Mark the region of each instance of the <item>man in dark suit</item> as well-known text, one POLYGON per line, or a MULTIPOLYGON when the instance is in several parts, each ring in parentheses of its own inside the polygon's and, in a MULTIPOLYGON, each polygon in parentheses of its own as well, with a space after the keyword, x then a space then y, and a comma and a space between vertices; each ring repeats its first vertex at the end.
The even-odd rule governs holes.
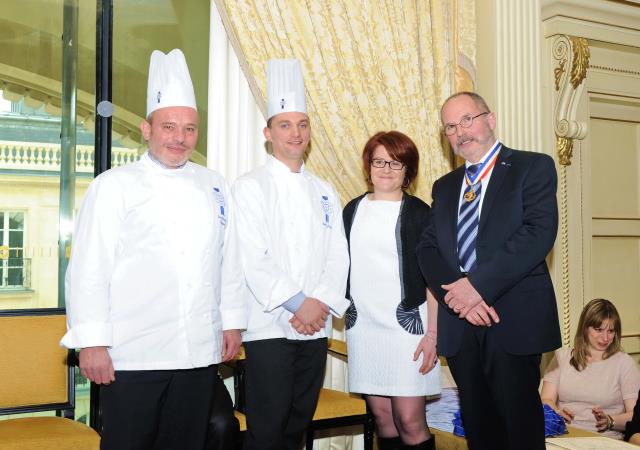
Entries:
POLYGON ((470 92, 461 92, 448 98, 441 110, 443 130, 456 154, 465 160, 465 164, 436 181, 432 190, 433 201, 430 224, 424 232, 417 250, 420 266, 430 288, 440 303, 438 322, 438 353, 446 357, 453 376, 459 388, 463 423, 470 450, 541 450, 545 449, 543 409, 538 392, 541 353, 556 349, 561 343, 555 295, 545 258, 553 246, 557 231, 556 173, 553 159, 543 154, 509 149, 494 138, 496 119, 481 96, 470 92))

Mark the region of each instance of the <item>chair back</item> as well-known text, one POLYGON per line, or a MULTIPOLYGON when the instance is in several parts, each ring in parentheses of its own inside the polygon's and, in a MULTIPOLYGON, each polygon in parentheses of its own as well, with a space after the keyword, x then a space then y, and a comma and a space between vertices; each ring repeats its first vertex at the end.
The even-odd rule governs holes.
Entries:
POLYGON ((61 411, 65 417, 73 417, 74 400, 74 369, 69 362, 70 352, 59 345, 60 340, 66 331, 66 316, 63 308, 49 308, 45 309, 15 310, 0 310, 0 354, 2 358, 0 371, 0 415, 51 410, 61 411))

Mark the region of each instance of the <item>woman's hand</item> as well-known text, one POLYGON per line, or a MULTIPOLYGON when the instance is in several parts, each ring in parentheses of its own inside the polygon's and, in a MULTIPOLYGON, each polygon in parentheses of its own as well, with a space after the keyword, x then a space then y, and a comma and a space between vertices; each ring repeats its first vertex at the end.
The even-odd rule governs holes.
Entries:
POLYGON ((567 424, 570 424, 574 418, 575 417, 575 413, 571 410, 570 409, 565 407, 560 410, 556 410, 556 411, 564 420, 567 424))
POLYGON ((603 432, 608 430, 612 428, 612 421, 609 415, 606 414, 601 407, 595 406, 592 409, 592 413, 594 416, 596 423, 596 428, 598 432, 603 432))
POLYGON ((436 337, 432 334, 427 333, 421 339, 413 355, 413 361, 417 361, 421 353, 423 354, 423 360, 419 370, 422 375, 426 374, 434 368, 438 360, 436 348, 436 337))

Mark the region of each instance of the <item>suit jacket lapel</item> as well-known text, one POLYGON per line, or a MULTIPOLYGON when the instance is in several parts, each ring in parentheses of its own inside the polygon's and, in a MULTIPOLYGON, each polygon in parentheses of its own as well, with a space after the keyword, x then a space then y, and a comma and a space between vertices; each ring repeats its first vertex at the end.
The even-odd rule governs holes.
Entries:
POLYGON ((492 171, 491 175, 482 205, 478 233, 481 234, 486 223, 491 214, 491 208, 511 165, 510 158, 512 154, 511 150, 503 145, 498 156, 496 163, 492 171))
POLYGON ((454 267, 458 267, 457 256, 457 228, 460 193, 464 177, 464 165, 455 170, 449 181, 450 183, 446 190, 447 194, 447 198, 445 199, 447 211, 445 215, 447 222, 444 229, 450 230, 451 245, 453 249, 451 256, 454 267))

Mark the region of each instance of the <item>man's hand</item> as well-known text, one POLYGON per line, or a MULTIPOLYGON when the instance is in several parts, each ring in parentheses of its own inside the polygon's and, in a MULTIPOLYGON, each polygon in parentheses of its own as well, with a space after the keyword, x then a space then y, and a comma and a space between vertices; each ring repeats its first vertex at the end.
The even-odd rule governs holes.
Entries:
POLYGON ((450 284, 441 286, 447 293, 444 298, 445 303, 461 318, 465 318, 466 314, 483 299, 466 277, 465 278, 461 278, 450 284))
POLYGON ((465 313, 464 318, 469 322, 474 325, 479 326, 485 326, 489 327, 494 323, 499 323, 500 321, 499 317, 497 313, 494 308, 489 306, 483 301, 482 301, 465 313))
POLYGON ((323 329, 329 313, 329 308, 319 300, 308 296, 290 320, 291 325, 299 333, 307 335, 311 335, 323 329))
POLYGON ((294 315, 290 320, 291 325, 298 333, 309 336, 314 334, 315 333, 314 329, 310 326, 305 325, 294 315))
POLYGON ((107 385, 113 381, 115 381, 115 374, 112 361, 106 347, 101 346, 99 347, 88 347, 80 350, 79 358, 80 370, 81 374, 94 383, 107 385))
POLYGON ((241 333, 239 329, 233 329, 229 330, 224 330, 223 333, 222 360, 224 362, 228 361, 236 357, 239 351, 242 339, 241 338, 241 333))

